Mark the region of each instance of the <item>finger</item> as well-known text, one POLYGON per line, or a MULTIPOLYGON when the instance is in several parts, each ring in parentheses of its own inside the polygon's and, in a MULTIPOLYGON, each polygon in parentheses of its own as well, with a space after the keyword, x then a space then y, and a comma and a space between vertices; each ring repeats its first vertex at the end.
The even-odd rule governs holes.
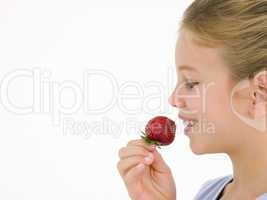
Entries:
POLYGON ((148 150, 142 147, 138 146, 127 146, 129 147, 124 147, 119 150, 119 155, 120 159, 124 159, 128 157, 135 156, 148 156, 149 152, 148 150))
POLYGON ((169 167, 164 160, 160 153, 156 150, 153 152, 154 160, 153 158, 153 163, 151 165, 152 168, 159 173, 165 173, 170 171, 170 168, 169 167))
POLYGON ((129 142, 128 142, 127 146, 139 146, 143 147, 149 151, 153 151, 157 148, 156 147, 153 143, 153 145, 148 144, 142 139, 136 139, 138 140, 133 140, 129 142))
POLYGON ((129 169, 140 163, 142 163, 142 162, 144 158, 141 156, 136 156, 132 157, 125 159, 119 161, 117 165, 117 167, 122 177, 124 176, 129 169))
POLYGON ((130 185, 132 183, 136 183, 140 178, 140 174, 142 174, 143 173, 146 166, 142 163, 140 163, 134 167, 128 171, 128 172, 125 176, 124 180, 127 185, 130 185))
POLYGON ((143 157, 145 156, 135 156, 129 157, 125 159, 119 161, 117 166, 120 173, 122 177, 132 168, 140 163, 147 164, 145 165, 150 165, 153 161, 153 154, 151 153, 150 152, 149 156, 143 157))

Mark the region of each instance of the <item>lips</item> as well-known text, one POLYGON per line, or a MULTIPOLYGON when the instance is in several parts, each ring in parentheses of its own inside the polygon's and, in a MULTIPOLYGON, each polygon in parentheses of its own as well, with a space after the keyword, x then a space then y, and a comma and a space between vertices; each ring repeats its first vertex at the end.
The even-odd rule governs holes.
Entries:
POLYGON ((184 116, 183 116, 180 114, 177 116, 184 121, 191 121, 196 122, 199 120, 196 119, 184 116))
POLYGON ((184 124, 187 128, 192 127, 199 121, 196 119, 192 118, 184 116, 183 117, 180 113, 178 117, 182 120, 183 120, 183 121, 184 124))
POLYGON ((183 120, 186 121, 190 121, 190 120, 194 121, 195 120, 196 122, 196 119, 189 117, 179 114, 178 117, 183 120))

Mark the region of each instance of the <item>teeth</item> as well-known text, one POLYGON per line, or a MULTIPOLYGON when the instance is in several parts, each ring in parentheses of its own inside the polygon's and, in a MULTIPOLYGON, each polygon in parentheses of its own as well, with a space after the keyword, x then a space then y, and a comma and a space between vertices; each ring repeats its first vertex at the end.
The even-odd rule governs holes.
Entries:
POLYGON ((183 121, 184 125, 187 126, 193 126, 196 122, 192 120, 190 121, 183 121))

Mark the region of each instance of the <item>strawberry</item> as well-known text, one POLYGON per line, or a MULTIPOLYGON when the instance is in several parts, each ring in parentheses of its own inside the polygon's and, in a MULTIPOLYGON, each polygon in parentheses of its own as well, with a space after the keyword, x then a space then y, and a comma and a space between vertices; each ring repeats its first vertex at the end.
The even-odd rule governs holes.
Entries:
POLYGON ((176 125, 174 121, 164 116, 157 116, 148 121, 148 122, 145 128, 145 132, 142 131, 143 135, 141 136, 144 140, 146 142, 149 144, 154 144, 158 146, 162 146, 171 144, 174 140, 175 137, 176 125))

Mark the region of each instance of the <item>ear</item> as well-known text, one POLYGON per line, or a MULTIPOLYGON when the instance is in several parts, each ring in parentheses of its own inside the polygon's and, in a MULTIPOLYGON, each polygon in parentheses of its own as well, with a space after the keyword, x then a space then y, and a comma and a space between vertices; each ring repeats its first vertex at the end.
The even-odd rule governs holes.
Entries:
POLYGON ((250 81, 250 94, 251 106, 248 108, 250 109, 249 112, 250 113, 254 116, 251 116, 255 119, 262 119, 262 118, 267 116, 267 71, 265 70, 263 71, 261 71, 254 76, 250 81))

